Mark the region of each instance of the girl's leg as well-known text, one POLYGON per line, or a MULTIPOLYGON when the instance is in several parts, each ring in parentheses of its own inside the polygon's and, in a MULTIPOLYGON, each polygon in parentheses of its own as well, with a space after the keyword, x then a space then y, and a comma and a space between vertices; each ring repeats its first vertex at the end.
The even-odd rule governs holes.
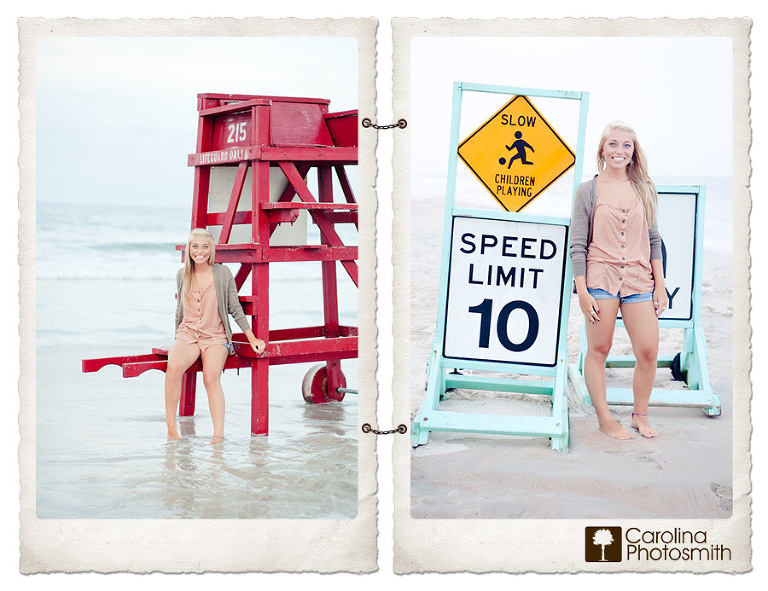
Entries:
POLYGON ((616 319, 619 307, 619 299, 598 299, 600 312, 599 316, 600 320, 594 323, 586 322, 586 329, 588 348, 584 363, 584 372, 585 382, 598 418, 599 429, 610 437, 623 440, 632 438, 631 433, 623 427, 611 416, 607 402, 605 364, 611 348, 616 319))
POLYGON ((642 436, 649 438, 658 436, 658 432, 651 427, 647 418, 649 402, 656 374, 659 339, 658 322, 652 300, 647 302, 629 303, 622 305, 622 317, 631 341, 636 361, 633 378, 634 409, 631 426, 639 431, 642 436))
POLYGON ((224 365, 229 353, 227 347, 220 345, 213 345, 206 348, 202 353, 203 371, 203 380, 208 396, 209 406, 214 428, 214 434, 211 444, 223 442, 225 407, 224 395, 220 380, 224 365))
POLYGON ((181 387, 182 377, 186 370, 196 361, 200 354, 200 350, 197 344, 188 344, 181 339, 177 339, 169 352, 165 380, 165 395, 166 419, 169 439, 178 439, 179 435, 176 426, 176 416, 181 395, 181 387))

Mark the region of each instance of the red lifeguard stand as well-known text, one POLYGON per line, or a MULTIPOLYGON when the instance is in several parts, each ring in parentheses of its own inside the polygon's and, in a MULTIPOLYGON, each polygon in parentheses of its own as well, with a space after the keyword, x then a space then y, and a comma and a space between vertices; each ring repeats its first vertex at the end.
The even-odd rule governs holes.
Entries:
MULTIPOLYGON (((307 403, 342 401, 347 390, 340 359, 357 357, 357 327, 340 326, 337 291, 337 260, 358 286, 358 247, 345 245, 335 230, 335 224, 354 224, 357 228, 358 206, 344 166, 357 164, 357 110, 329 114, 329 101, 324 99, 206 93, 198 95, 199 120, 196 152, 188 157, 188 165, 195 167, 191 227, 208 228, 217 240, 216 262, 240 264, 234 278, 240 292, 250 277, 250 288, 240 298, 245 314, 251 317, 254 334, 267 342, 265 353, 255 355, 241 332, 232 336, 236 353, 228 358, 224 368, 251 368, 251 434, 268 434, 269 365, 324 361, 305 375, 301 391, 307 403), (324 325, 270 330, 270 263, 313 261, 321 263, 324 325), (296 243, 289 233, 281 240, 277 231, 281 224, 293 225, 308 214, 320 230, 319 244, 296 243), (306 179, 313 168, 317 170, 317 197, 311 191, 306 179), (334 201, 334 172, 345 201, 334 201)), ((83 360, 83 372, 94 372, 109 364, 121 365, 124 377, 133 377, 151 369, 166 370, 167 349, 157 348, 147 355, 83 360)), ((179 416, 194 415, 197 372, 203 369, 199 359, 184 375, 179 416)), ((176 247, 184 256, 185 244, 176 247)))

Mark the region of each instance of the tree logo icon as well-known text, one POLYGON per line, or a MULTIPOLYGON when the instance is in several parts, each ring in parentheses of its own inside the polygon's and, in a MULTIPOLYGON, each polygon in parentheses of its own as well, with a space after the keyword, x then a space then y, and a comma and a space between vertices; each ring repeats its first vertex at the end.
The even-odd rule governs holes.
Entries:
POLYGON ((588 562, 620 562, 622 555, 622 531, 620 527, 585 527, 585 560, 588 562))
POLYGON ((598 529, 594 534, 592 539, 593 545, 598 545, 602 547, 601 561, 606 561, 605 556, 605 547, 611 545, 614 541, 613 535, 609 529, 598 529))

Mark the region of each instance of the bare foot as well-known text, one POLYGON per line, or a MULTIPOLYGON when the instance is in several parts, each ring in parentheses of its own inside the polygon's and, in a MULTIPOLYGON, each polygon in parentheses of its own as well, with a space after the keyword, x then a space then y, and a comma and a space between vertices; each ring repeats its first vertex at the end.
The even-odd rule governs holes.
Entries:
POLYGON ((657 431, 651 427, 647 418, 647 415, 642 413, 632 413, 631 427, 635 429, 644 437, 649 438, 653 438, 659 435, 657 431))
POLYGON ((224 438, 225 437, 221 436, 214 435, 210 443, 208 444, 213 445, 219 444, 223 442, 224 438))
POLYGON ((176 440, 180 439, 178 432, 174 431, 173 432, 169 431, 168 434, 168 440, 176 440))
POLYGON ((619 424, 616 420, 609 416, 602 418, 598 417, 599 429, 602 432, 612 438, 620 440, 631 440, 633 437, 630 432, 619 424))

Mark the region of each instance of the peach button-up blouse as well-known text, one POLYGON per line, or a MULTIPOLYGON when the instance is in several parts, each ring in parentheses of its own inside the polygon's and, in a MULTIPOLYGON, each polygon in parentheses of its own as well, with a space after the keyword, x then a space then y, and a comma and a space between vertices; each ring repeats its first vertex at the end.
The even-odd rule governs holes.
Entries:
POLYGON ((217 298, 213 281, 204 290, 190 290, 183 311, 183 319, 176 332, 176 337, 181 338, 188 343, 199 343, 203 349, 207 345, 227 343, 227 336, 219 312, 217 298))
POLYGON ((586 263, 586 284, 588 288, 604 290, 621 297, 651 292, 655 288, 650 261, 651 252, 648 227, 645 213, 640 200, 636 199, 629 208, 619 208, 613 206, 597 197, 592 224, 592 238, 588 249, 586 263))

